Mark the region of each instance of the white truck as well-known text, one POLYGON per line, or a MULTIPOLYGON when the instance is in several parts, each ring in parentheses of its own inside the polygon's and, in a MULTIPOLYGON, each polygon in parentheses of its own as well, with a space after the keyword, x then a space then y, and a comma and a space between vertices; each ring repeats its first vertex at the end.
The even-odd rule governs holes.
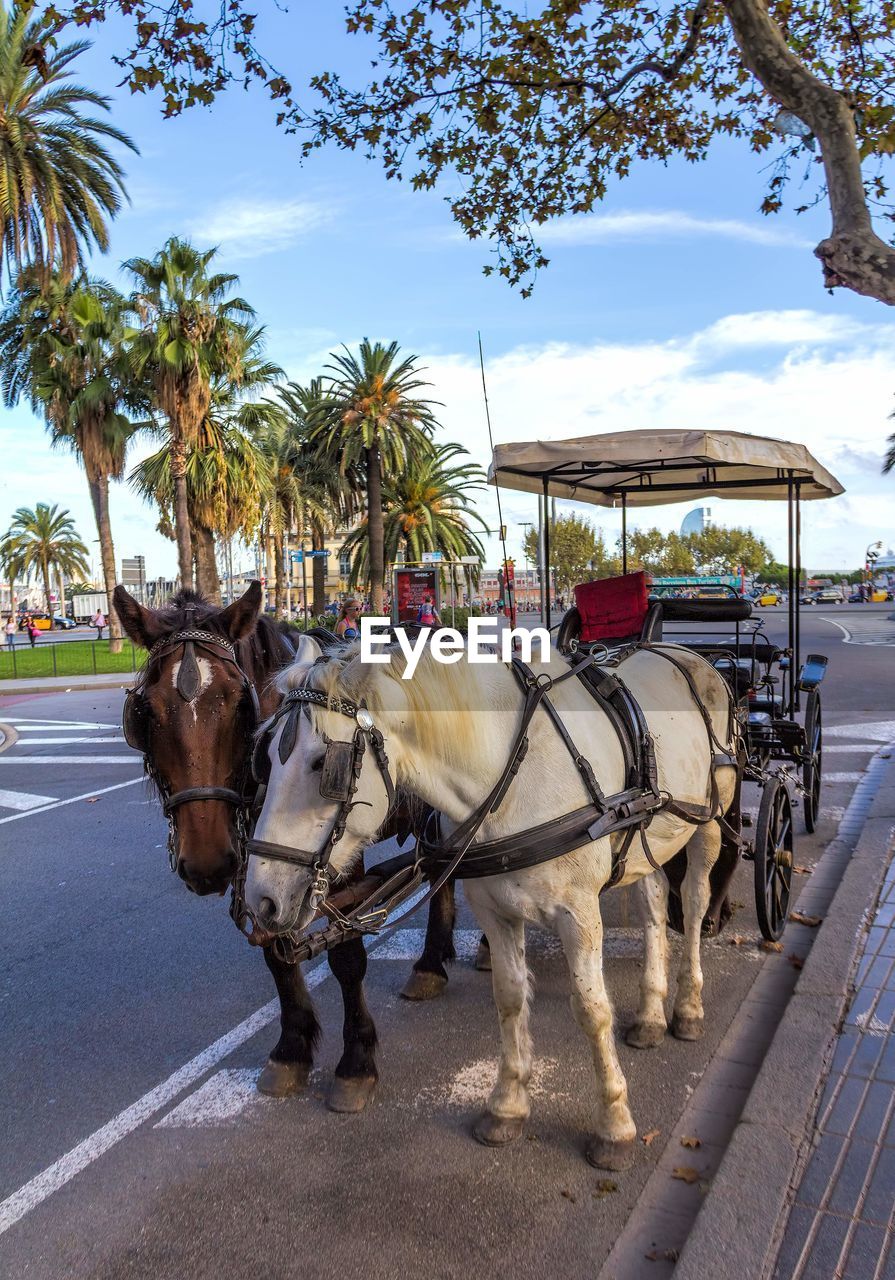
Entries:
POLYGON ((74 594, 71 600, 70 612, 78 623, 90 623, 99 609, 108 620, 109 613, 107 592, 103 591, 74 594))

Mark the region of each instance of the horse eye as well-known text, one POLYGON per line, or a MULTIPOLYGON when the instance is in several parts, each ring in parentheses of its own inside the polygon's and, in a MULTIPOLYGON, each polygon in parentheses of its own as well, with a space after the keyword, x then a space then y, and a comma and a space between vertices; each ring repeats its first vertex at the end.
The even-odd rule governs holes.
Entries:
POLYGON ((310 771, 321 772, 323 767, 324 756, 320 755, 309 765, 310 771))

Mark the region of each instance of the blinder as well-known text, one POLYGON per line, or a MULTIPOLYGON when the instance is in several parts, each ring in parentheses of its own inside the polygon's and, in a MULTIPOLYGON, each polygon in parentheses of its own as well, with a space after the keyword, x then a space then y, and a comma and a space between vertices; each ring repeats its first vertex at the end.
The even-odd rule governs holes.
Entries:
POLYGON ((356 788, 356 775, 359 771, 360 757, 363 751, 363 739, 357 748, 354 741, 328 740, 323 762, 319 786, 319 791, 322 798, 343 803, 350 801, 356 788))
POLYGON ((122 726, 125 740, 131 748, 143 754, 147 754, 149 747, 149 713, 144 696, 137 689, 129 689, 126 694, 122 716, 122 726))

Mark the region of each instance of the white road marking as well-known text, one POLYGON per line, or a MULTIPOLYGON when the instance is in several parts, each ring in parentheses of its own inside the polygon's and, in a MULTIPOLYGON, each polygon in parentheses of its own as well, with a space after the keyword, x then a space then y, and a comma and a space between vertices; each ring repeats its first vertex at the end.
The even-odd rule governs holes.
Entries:
MULTIPOLYGON (((385 938, 374 954, 376 960, 414 961, 422 954, 425 938, 425 930, 416 928, 404 928, 385 938)), ((638 958, 642 953, 642 934, 639 929, 627 928, 609 928, 604 931, 604 955, 611 959, 638 958)), ((561 955, 561 944, 556 937, 546 932, 529 928, 526 932, 526 948, 529 954, 536 954, 544 956, 561 955)), ((481 930, 455 930, 454 941, 457 958, 461 960, 474 960, 481 935, 481 930)))
POLYGON ((5 722, 15 726, 19 733, 48 731, 52 730, 82 730, 120 730, 120 725, 95 722, 72 722, 53 720, 23 719, 8 716, 4 716, 5 722))
POLYGON ((823 748, 823 754, 838 753, 874 753, 878 748, 879 744, 875 742, 869 743, 826 744, 823 748))
POLYGON ((881 721, 824 726, 824 737, 845 738, 858 737, 864 740, 873 740, 879 743, 887 743, 895 739, 895 720, 881 721))
POLYGON ((18 813, 0 818, 0 825, 15 821, 27 816, 32 818, 46 812, 81 801, 88 800, 145 781, 142 773, 139 777, 67 798, 54 801, 41 809, 33 809, 25 813, 18 813))
POLYGON ((0 789, 0 807, 23 811, 28 811, 51 803, 54 797, 0 789))
POLYGON ((839 783, 849 783, 858 782, 864 776, 862 771, 847 771, 843 772, 823 772, 822 776, 823 782, 832 784, 839 783))
POLYGON ((106 736, 90 737, 86 736, 62 737, 30 738, 25 744, 28 748, 36 746, 55 745, 86 744, 94 745, 118 743, 125 743, 125 738, 121 735, 115 736, 106 736))
POLYGON ((226 1124, 256 1106, 275 1105, 275 1101, 258 1093, 256 1085, 261 1069, 225 1069, 214 1074, 182 1102, 156 1122, 153 1128, 213 1127, 226 1124))
MULTIPOLYGON (((166 1079, 85 1139, 0 1203, 0 1235, 48 1198, 116 1144, 164 1107, 210 1069, 274 1020, 280 1009, 279 1000, 274 998, 178 1069, 166 1079)), ((329 968, 321 961, 305 975, 307 989, 312 990, 329 976, 329 968)), ((420 890, 403 905, 409 909, 424 897, 424 890, 420 890)), ((377 947, 377 939, 372 938, 364 942, 369 951, 377 947)))
POLYGON ((92 764, 108 765, 121 764, 132 767, 134 763, 134 754, 127 755, 93 756, 75 754, 63 756, 50 755, 22 756, 13 756, 7 753, 0 760, 0 764, 10 765, 33 764, 41 765, 92 764))
POLYGON ((882 616, 876 615, 869 617, 850 618, 850 628, 833 618, 822 616, 821 620, 833 625, 843 632, 845 644, 872 646, 895 646, 895 625, 882 616))

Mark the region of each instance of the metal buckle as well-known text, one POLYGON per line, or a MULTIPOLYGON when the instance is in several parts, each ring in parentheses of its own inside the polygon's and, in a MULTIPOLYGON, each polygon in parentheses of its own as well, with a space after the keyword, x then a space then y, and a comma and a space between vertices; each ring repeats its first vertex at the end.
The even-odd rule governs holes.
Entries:
POLYGON ((356 722, 359 728, 365 732, 370 732, 375 726, 374 720, 368 709, 362 707, 357 709, 355 716, 356 722))

